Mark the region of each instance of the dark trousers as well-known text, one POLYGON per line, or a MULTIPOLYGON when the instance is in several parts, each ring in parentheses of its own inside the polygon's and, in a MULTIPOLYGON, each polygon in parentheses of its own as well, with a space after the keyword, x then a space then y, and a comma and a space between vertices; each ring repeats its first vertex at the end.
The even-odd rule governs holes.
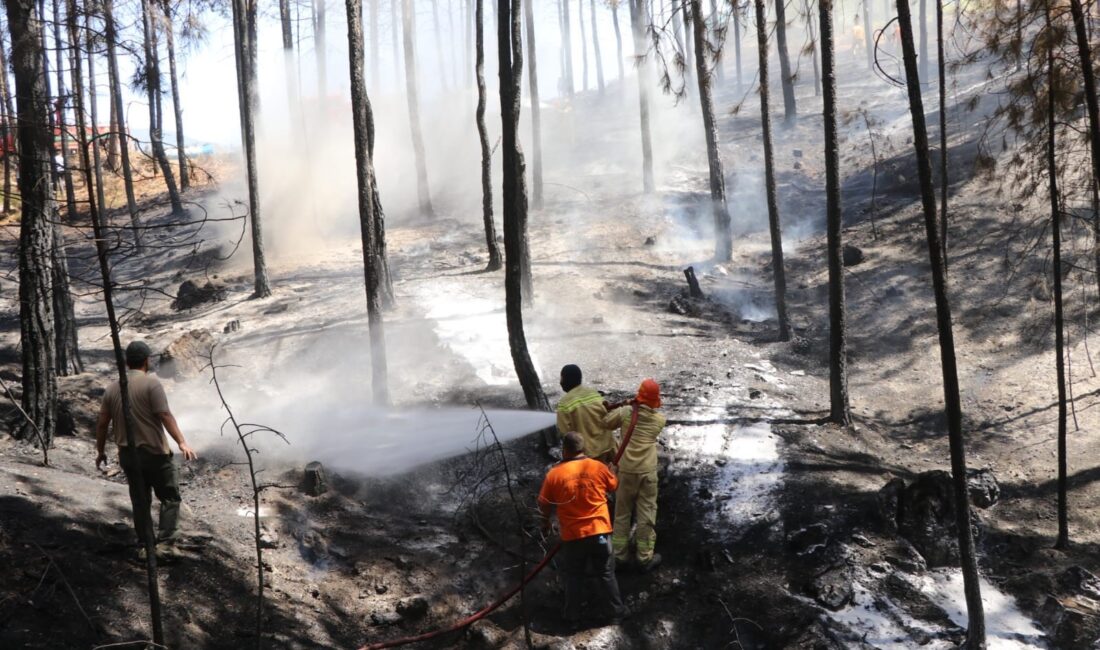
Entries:
POLYGON ((595 584, 595 593, 596 599, 591 602, 591 607, 604 610, 598 613, 609 616, 622 615, 625 610, 621 598, 614 571, 614 560, 610 544, 610 534, 602 534, 562 543, 562 566, 565 579, 565 600, 564 617, 571 621, 579 620, 582 604, 585 599, 587 581, 592 580, 595 584))
POLYGON ((178 471, 171 454, 165 455, 155 454, 140 446, 136 452, 128 447, 119 447, 119 462, 126 475, 134 514, 134 523, 139 541, 144 545, 146 528, 151 526, 151 492, 155 493, 161 505, 157 538, 161 540, 173 539, 177 534, 179 513, 181 498, 178 482, 178 471), (144 494, 135 487, 135 477, 140 474, 143 482, 144 494))

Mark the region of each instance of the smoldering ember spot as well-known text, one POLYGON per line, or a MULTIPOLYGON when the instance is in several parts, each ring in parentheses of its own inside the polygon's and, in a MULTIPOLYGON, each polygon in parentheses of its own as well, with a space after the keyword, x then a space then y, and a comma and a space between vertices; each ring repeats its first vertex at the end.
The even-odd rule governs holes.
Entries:
POLYGON ((0 26, 0 412, 0 648, 284 649, 479 648, 539 649, 1072 650, 1100 647, 1100 345, 1100 104, 1096 83, 1099 7, 1083 0, 971 3, 936 0, 4 0, 0 26))

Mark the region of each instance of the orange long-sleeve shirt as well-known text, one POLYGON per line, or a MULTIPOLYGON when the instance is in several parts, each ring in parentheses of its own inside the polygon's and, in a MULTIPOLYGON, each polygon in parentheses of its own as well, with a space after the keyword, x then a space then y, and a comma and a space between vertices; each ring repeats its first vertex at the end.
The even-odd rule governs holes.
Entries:
POLYGON ((612 532, 611 520, 607 502, 607 493, 618 489, 618 479, 605 464, 588 457, 563 461, 551 469, 545 478, 538 498, 544 512, 548 507, 556 506, 562 541, 570 541, 612 532))

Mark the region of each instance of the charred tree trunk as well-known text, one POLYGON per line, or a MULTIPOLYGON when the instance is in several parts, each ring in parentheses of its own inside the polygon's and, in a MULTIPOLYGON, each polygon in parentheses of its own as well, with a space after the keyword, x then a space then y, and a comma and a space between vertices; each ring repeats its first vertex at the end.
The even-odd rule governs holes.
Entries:
POLYGON ((790 339, 791 332, 786 302, 786 283, 781 224, 778 207, 773 145, 772 140, 768 80, 768 43, 766 18, 764 0, 754 0, 757 36, 761 111, 761 122, 764 154, 766 199, 768 209, 776 305, 779 324, 779 340, 786 341, 790 339))
MULTIPOLYGON (((1087 30, 1086 17, 1080 0, 1070 0, 1070 8, 1073 21, 1083 84, 1088 124, 1093 186, 1100 184, 1100 103, 1097 92, 1095 70, 1093 66, 1091 46, 1087 30)), ((1095 246, 1095 259, 1098 289, 1100 292, 1100 223, 1097 222, 1095 246)))
POLYGON ((16 121, 8 79, 8 69, 6 45, 0 33, 0 111, 2 111, 2 124, 0 124, 0 135, 3 139, 4 146, 3 169, 3 216, 11 212, 12 184, 12 171, 11 160, 16 151, 15 143, 18 135, 13 131, 12 126, 16 121))
MULTIPOLYGON (((1061 216, 1059 192, 1057 183, 1056 138, 1056 77, 1054 48, 1048 44, 1047 51, 1048 83, 1048 128, 1047 157, 1052 221, 1054 302, 1057 385, 1058 395, 1058 509, 1058 532, 1055 547, 1059 549, 1067 549, 1069 545, 1068 508, 1067 396, 1065 363, 1064 320, 1061 251, 1061 216)), ((1051 28, 1050 3, 1045 6, 1046 27, 1049 34, 1051 28)), ((1079 0, 1072 0, 1076 4, 1080 10, 1079 0)), ((1074 13, 1075 24, 1078 16, 1074 13)))
POLYGON ((389 404, 385 338, 381 302, 381 279, 378 273, 376 231, 376 221, 374 215, 374 172, 372 156, 373 123, 364 75, 364 53, 361 0, 346 0, 348 32, 350 85, 352 103, 359 213, 361 231, 372 368, 372 390, 375 405, 389 404))
POLYGON ((515 369, 529 408, 544 411, 551 410, 528 350, 523 324, 524 282, 527 242, 527 202, 525 182, 525 165, 518 134, 521 103, 522 53, 520 13, 520 0, 500 0, 498 10, 498 50, 500 86, 499 91, 502 118, 503 200, 503 221, 505 252, 505 279, 506 317, 510 348, 515 369))
POLYGON ((262 231, 262 222, 255 138, 255 115, 259 111, 258 92, 256 86, 257 53, 256 48, 256 0, 232 0, 233 18, 237 61, 242 135, 242 145, 244 150, 248 193, 254 269, 254 291, 252 297, 260 299, 271 296, 270 281, 266 267, 265 250, 262 231))
POLYGON ((415 51, 415 20, 413 0, 402 0, 402 19, 405 65, 406 94, 407 98, 410 127, 415 158, 420 213, 424 216, 434 217, 434 210, 431 199, 425 152, 419 112, 419 101, 416 66, 417 62, 415 51))
POLYGON ((933 280, 944 385, 944 393, 951 457, 951 465, 955 496, 956 524, 968 614, 968 635, 966 647, 976 649, 985 648, 985 628, 977 562, 971 526, 959 385, 956 364, 951 313, 948 297, 947 278, 938 229, 935 193, 932 176, 925 119, 908 0, 897 0, 898 19, 910 107, 914 128, 914 144, 933 280))
POLYGON ((133 185, 133 170, 129 154, 129 137, 121 89, 121 80, 118 66, 117 51, 118 36, 113 13, 113 0, 103 0, 101 5, 104 16, 108 63, 111 87, 112 106, 114 113, 114 129, 118 135, 120 159, 128 210, 133 230, 135 243, 140 251, 142 236, 142 225, 138 213, 133 185))
POLYGON ((934 0, 936 4, 936 20, 938 64, 939 114, 940 158, 940 187, 941 193, 940 216, 940 229, 942 252, 945 269, 948 268, 948 190, 949 186, 948 167, 946 96, 945 55, 943 36, 943 0, 934 0))
MULTIPOLYGON (((536 52, 536 40, 533 7, 533 0, 523 0, 526 26, 529 79, 529 89, 532 113, 531 118, 533 158, 532 183, 534 205, 536 209, 541 209, 543 205, 543 171, 541 129, 541 111, 536 52)), ((482 61, 485 56, 482 51, 482 61)), ((482 70, 482 82, 484 76, 482 70)))
POLYGON ((586 36, 585 32, 584 9, 584 0, 578 0, 578 19, 580 30, 580 38, 582 45, 582 90, 587 91, 589 87, 588 60, 588 53, 586 36))
MULTIPOLYGON (((164 28, 169 67, 169 76, 176 134, 177 161, 178 165, 180 182, 179 186, 181 191, 187 191, 190 187, 190 170, 185 151, 186 143, 183 124, 182 105, 180 100, 179 85, 175 46, 175 29, 171 15, 170 1, 164 0, 163 11, 165 18, 165 24, 164 28)), ((288 62, 288 79, 291 70, 288 62)))
POLYGON ((563 81, 565 88, 566 95, 570 97, 574 95, 575 84, 574 83, 572 54, 571 23, 569 6, 570 0, 559 0, 562 11, 562 44, 564 59, 565 72, 563 81))
POLYGON ((645 0, 629 0, 630 4, 632 32, 635 52, 635 65, 637 70, 639 94, 640 125, 643 160, 643 186, 645 194, 652 193, 655 188, 650 127, 650 83, 647 51, 648 47, 646 33, 648 18, 645 0))
MULTIPOLYGON (((724 81, 724 72, 722 62, 722 52, 720 49, 713 52, 713 57, 714 61, 712 82, 720 84, 724 81)), ((721 26, 721 16, 719 12, 717 0, 710 0, 711 17, 710 21, 713 30, 717 31, 721 26)), ((650 12, 650 17, 652 20, 652 12, 650 12)))
POLYGON ((327 65, 326 22, 326 0, 313 0, 313 22, 316 71, 317 75, 317 89, 319 103, 323 104, 327 97, 327 65))
POLYGON ((616 41, 616 55, 618 74, 618 79, 621 83, 624 78, 623 49, 622 38, 618 15, 618 8, 621 0, 611 0, 612 19, 616 41))
POLYGON ((155 8, 151 0, 142 0, 142 16, 143 20, 146 87, 149 104, 151 146, 155 161, 162 171, 173 213, 181 216, 184 212, 172 169, 164 150, 161 127, 162 122, 159 109, 161 92, 161 78, 154 12, 155 8))
POLYGON ((19 186, 21 202, 20 240, 18 245, 21 356, 22 360, 22 407, 34 424, 34 428, 24 424, 15 435, 21 438, 33 435, 35 426, 42 437, 40 444, 50 445, 55 431, 57 395, 52 275, 53 220, 56 212, 56 201, 51 180, 51 143, 53 135, 49 125, 49 98, 45 87, 43 18, 31 0, 9 0, 5 3, 12 40, 11 65, 14 74, 19 145, 19 186))
MULTIPOLYGON (((56 170, 63 185, 66 201, 66 214, 71 222, 77 218, 77 209, 73 181, 69 166, 69 134, 66 122, 66 108, 67 98, 64 80, 64 69, 62 56, 61 26, 63 21, 58 0, 53 0, 52 5, 56 91, 55 95, 49 92, 49 82, 47 77, 47 93, 57 98, 51 114, 55 122, 56 131, 60 136, 60 150, 54 152, 60 159, 60 165, 56 170)), ((46 74, 48 75, 49 61, 48 54, 44 64, 46 74)), ((67 272, 64 279, 66 292, 68 287, 67 272)), ((62 318, 60 314, 55 313, 55 317, 62 318)), ((55 234, 55 243, 60 240, 55 234)), ((55 276, 59 270, 55 268, 55 276)), ((45 34, 42 39, 45 43, 45 34)))
MULTIPOLYGON (((788 125, 792 124, 797 117, 797 111, 794 87, 794 78, 790 63, 786 37, 785 0, 774 0, 776 11, 776 41, 779 55, 781 82, 784 101, 784 122, 788 125)), ((824 41, 821 48, 824 50, 824 41)), ((822 42, 824 38, 822 33, 822 42)))
MULTIPOLYGON (((297 69, 294 53, 294 24, 291 14, 289 0, 279 0, 279 9, 281 33, 281 45, 283 54, 284 80, 286 87, 288 107, 288 116, 291 127, 292 139, 299 144, 304 127, 299 94, 297 69)), ((378 0, 372 0, 372 7, 378 0)))
MULTIPOLYGON (((479 136, 481 151, 481 169, 482 209, 487 250, 489 257, 486 271, 495 271, 501 269, 502 261, 500 249, 498 245, 493 217, 492 174, 491 169, 492 157, 485 117, 487 102, 487 93, 484 72, 484 0, 474 0, 476 4, 475 14, 476 52, 476 77, 478 93, 478 100, 476 112, 476 124, 479 136)), ((525 5, 530 8, 530 0, 525 5)), ((528 29, 532 24, 528 22, 528 29)))
POLYGON ((869 0, 862 0, 864 36, 864 44, 867 61, 868 70, 874 71, 874 49, 871 14, 872 8, 869 0))
POLYGON ((693 60, 693 31, 692 27, 693 19, 691 15, 690 3, 685 0, 681 1, 681 10, 683 15, 685 48, 685 74, 689 74, 694 65, 693 60))
MULTIPOLYGON (((730 261, 732 254, 732 237, 730 217, 726 200, 724 172, 719 149, 711 86, 712 81, 708 63, 705 57, 699 55, 696 59, 696 70, 707 152, 711 198, 715 230, 715 260, 719 262, 730 261)), ((702 19, 701 0, 690 0, 694 24, 694 38, 696 52, 711 51, 706 45, 707 34, 706 26, 702 19)))
MULTIPOLYGON (((91 148, 94 164, 91 170, 95 188, 95 199, 101 220, 105 204, 105 194, 102 178, 103 163, 101 150, 103 145, 98 125, 98 104, 96 88, 97 76, 95 67, 96 49, 95 32, 91 26, 91 12, 85 12, 85 19, 84 28, 88 67, 88 102, 93 140, 91 148)), ((82 102, 82 97, 78 94, 77 101, 82 102)), ((82 111, 78 109, 78 118, 82 116, 82 111)), ((78 40, 75 35, 72 40, 78 40)))
POLYGON ((821 84, 821 76, 818 53, 818 41, 814 23, 814 13, 812 9, 813 0, 805 0, 804 6, 805 10, 807 31, 810 39, 809 47, 810 45, 815 97, 820 97, 822 93, 821 84))
MULTIPOLYGON (((823 113, 825 149, 827 241, 829 286, 830 334, 830 420, 839 425, 847 425, 851 421, 848 389, 846 335, 846 307, 845 303, 841 237, 842 219, 837 131, 835 62, 832 26, 832 0, 819 0, 819 15, 823 71, 823 113)), ((777 0, 778 5, 784 0, 777 0)))
MULTIPOLYGON (((590 23, 593 45, 593 51, 597 80, 598 91, 602 97, 605 87, 605 83, 598 31, 598 27, 596 9, 596 0, 590 0, 590 13, 591 19, 590 23)), ((532 63, 531 69, 533 72, 534 68, 532 63)))

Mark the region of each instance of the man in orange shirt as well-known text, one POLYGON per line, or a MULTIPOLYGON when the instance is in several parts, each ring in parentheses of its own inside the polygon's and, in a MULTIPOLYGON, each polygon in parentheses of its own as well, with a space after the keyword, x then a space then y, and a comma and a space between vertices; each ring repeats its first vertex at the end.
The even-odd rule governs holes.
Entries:
POLYGON ((568 432, 563 438, 563 460, 550 470, 544 480, 538 499, 544 533, 549 531, 551 514, 556 506, 562 541, 561 554, 566 585, 564 617, 569 624, 580 623, 580 614, 586 578, 596 578, 600 601, 591 603, 596 609, 602 608, 615 624, 628 613, 620 595, 614 572, 614 560, 610 543, 612 528, 606 495, 618 488, 615 465, 609 466, 584 456, 584 439, 578 432, 568 432))

